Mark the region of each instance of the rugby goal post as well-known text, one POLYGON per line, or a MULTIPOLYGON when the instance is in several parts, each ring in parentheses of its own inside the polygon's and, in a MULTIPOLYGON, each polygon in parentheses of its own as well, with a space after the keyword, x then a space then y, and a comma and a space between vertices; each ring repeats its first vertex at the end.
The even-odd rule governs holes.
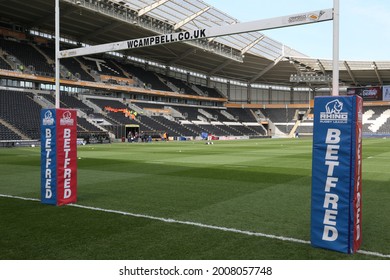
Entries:
MULTIPOLYGON (((332 97, 316 98, 315 115, 316 132, 314 136, 313 154, 312 193, 312 209, 311 242, 313 246, 334 250, 346 253, 354 253, 360 248, 361 240, 361 163, 362 99, 358 97, 343 97, 338 100, 339 58, 339 0, 334 0, 334 9, 328 9, 248 22, 210 28, 157 35, 148 37, 60 51, 59 46, 60 31, 59 26, 59 0, 56 0, 55 30, 56 34, 56 110, 42 112, 43 123, 53 127, 53 131, 58 128, 54 124, 53 114, 58 112, 57 123, 61 125, 71 124, 75 126, 76 120, 71 119, 71 112, 67 111, 63 112, 59 109, 59 60, 64 58, 152 46, 178 42, 266 30, 333 20, 333 66, 332 97), (338 186, 338 178, 334 174, 342 176, 349 174, 347 180, 338 186), (338 105, 328 110, 336 101, 338 105), (342 153, 340 147, 348 152, 342 153), (339 214, 338 210, 339 204, 341 209, 339 214)), ((42 193, 49 193, 50 197, 42 202, 60 205, 76 201, 76 191, 71 192, 69 180, 72 169, 77 175, 76 154, 68 158, 71 144, 75 145, 75 141, 70 141, 71 129, 66 127, 64 134, 60 129, 59 138, 64 138, 59 147, 58 152, 64 154, 60 158, 64 163, 66 170, 58 180, 61 184, 59 190, 66 196, 58 200, 53 199, 48 177, 51 173, 49 169, 54 155, 49 152, 54 149, 48 144, 56 142, 50 127, 46 127, 42 134, 43 143, 48 143, 42 146, 42 193), (74 200, 69 194, 74 194, 74 200)), ((73 181, 76 189, 77 177, 73 181)), ((62 171, 58 167, 57 174, 62 171)))

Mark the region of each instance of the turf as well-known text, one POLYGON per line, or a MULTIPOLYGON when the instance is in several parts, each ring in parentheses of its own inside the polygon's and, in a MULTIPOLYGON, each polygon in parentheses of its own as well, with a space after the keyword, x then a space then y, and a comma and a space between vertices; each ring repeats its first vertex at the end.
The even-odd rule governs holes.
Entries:
MULTIPOLYGON (((178 220, 288 237, 309 241, 310 234, 311 139, 260 139, 244 141, 215 141, 213 145, 206 145, 202 142, 186 142, 122 143, 106 145, 78 146, 78 204, 178 220)), ((309 245, 199 227, 95 211, 67 206, 55 207, 34 202, 0 197, 0 259, 267 259, 378 259, 362 254, 347 255, 326 250, 313 248, 309 245)), ((390 139, 364 139, 363 147, 363 250, 390 255, 390 203, 389 173, 390 139)), ((0 149, 0 194, 34 198, 39 198, 40 182, 40 148, 15 148, 11 149, 0 149)))

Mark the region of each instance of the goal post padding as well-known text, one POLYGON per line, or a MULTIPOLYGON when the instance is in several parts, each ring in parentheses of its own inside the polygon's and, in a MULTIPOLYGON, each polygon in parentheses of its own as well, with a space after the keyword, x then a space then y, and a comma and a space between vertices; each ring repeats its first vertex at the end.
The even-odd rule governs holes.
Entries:
POLYGON ((363 106, 362 98, 358 96, 346 96, 344 97, 316 97, 314 107, 314 123, 312 169, 311 219, 311 244, 315 247, 319 247, 346 253, 354 253, 359 249, 362 239, 361 228, 362 214, 361 206, 362 174, 362 116, 363 106))
POLYGON ((41 200, 42 204, 63 205, 77 202, 77 110, 71 109, 42 109, 41 112, 41 200))

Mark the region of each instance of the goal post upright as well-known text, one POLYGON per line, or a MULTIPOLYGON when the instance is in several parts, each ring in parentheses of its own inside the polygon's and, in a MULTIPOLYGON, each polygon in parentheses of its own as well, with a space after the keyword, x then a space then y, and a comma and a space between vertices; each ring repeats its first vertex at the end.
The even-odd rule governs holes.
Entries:
POLYGON ((77 109, 60 108, 60 9, 59 0, 55 0, 55 76, 54 80, 55 86, 55 108, 42 108, 40 116, 41 142, 41 203, 59 206, 77 202, 77 109))
POLYGON ((60 13, 59 0, 55 0, 55 108, 60 108, 60 13))
POLYGON ((333 35, 332 88, 331 96, 316 96, 314 104, 312 166, 311 211, 311 246, 337 251, 344 253, 352 254, 358 251, 362 242, 362 136, 363 126, 362 122, 363 108, 363 100, 359 95, 349 96, 340 96, 339 87, 339 0, 334 0, 333 18, 333 35))
POLYGON ((339 8, 339 0, 334 0, 333 17, 333 55, 332 84, 332 96, 339 96, 339 23, 340 19, 339 8))

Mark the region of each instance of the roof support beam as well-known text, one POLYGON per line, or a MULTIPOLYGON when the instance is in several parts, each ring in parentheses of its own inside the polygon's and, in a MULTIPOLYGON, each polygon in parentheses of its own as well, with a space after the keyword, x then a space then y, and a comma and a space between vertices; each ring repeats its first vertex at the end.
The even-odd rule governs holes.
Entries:
POLYGON ((153 10, 154 9, 155 9, 167 2, 171 0, 160 0, 158 1, 157 1, 150 5, 143 8, 138 11, 138 16, 141 16, 153 10))
MULTIPOLYGON (((54 20, 54 13, 52 12, 36 20, 30 24, 30 27, 35 27, 43 25, 45 23, 50 22, 54 20)), ((70 8, 64 9, 60 16, 63 18, 64 18, 75 12, 77 9, 76 7, 72 6, 70 8)))
MULTIPOLYGON (((323 75, 326 75, 326 71, 325 68, 322 63, 318 58, 317 60, 317 64, 320 68, 323 75)), ((330 88, 332 88, 332 84, 330 81, 328 84, 329 89, 330 88)))
POLYGON ((285 56, 281 55, 273 62, 263 69, 260 73, 253 77, 251 78, 253 79, 249 80, 249 83, 253 83, 254 82, 259 78, 261 77, 269 71, 279 63, 284 57, 285 56))
POLYGON ((326 72, 326 71, 323 65, 319 59, 317 59, 317 64, 321 70, 321 71, 325 76, 326 72))
POLYGON ((175 30, 176 30, 183 26, 189 22, 193 20, 209 10, 210 8, 211 7, 207 7, 202 10, 198 11, 200 12, 194 13, 194 14, 179 22, 175 24, 174 29, 175 30))
POLYGON ((232 60, 228 59, 229 60, 226 60, 221 64, 220 65, 209 72, 208 71, 208 76, 214 75, 214 74, 230 64, 231 62, 232 64, 232 60))
POLYGON ((378 79, 380 85, 381 84, 382 86, 383 82, 383 81, 378 70, 378 68, 375 62, 372 62, 372 66, 375 72, 378 79))
POLYGON ((289 57, 289 63, 296 69, 297 73, 301 74, 300 73, 302 72, 300 67, 299 66, 299 62, 295 61, 292 57, 289 57))
POLYGON ((191 48, 189 49, 177 57, 171 60, 166 64, 171 65, 173 65, 179 61, 189 56, 190 55, 195 53, 196 52, 196 48, 191 48))
POLYGON ((359 85, 358 84, 349 65, 347 62, 348 61, 344 61, 344 66, 345 66, 350 77, 355 85, 359 85))
POLYGON ((263 35, 262 35, 251 43, 249 44, 241 50, 241 54, 245 54, 247 52, 252 48, 258 43, 266 37, 263 35))
POLYGON ((108 31, 116 28, 123 24, 124 23, 120 21, 118 22, 113 22, 99 29, 95 30, 95 31, 88 34, 80 38, 80 41, 84 41, 88 39, 96 36, 100 34, 104 33, 108 31))

